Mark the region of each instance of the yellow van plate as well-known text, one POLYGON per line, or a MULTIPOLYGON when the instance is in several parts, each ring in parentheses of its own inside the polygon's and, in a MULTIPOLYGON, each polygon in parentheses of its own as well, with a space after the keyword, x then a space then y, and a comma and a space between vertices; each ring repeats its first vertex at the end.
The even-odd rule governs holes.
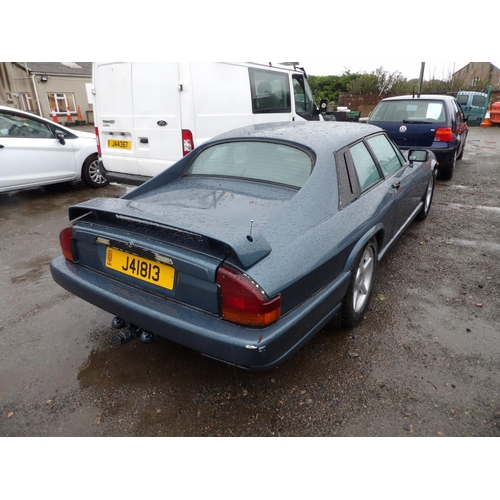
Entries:
POLYGON ((131 141, 117 140, 113 139, 109 139, 108 142, 108 147, 110 148, 125 149, 131 149, 132 144, 131 141))

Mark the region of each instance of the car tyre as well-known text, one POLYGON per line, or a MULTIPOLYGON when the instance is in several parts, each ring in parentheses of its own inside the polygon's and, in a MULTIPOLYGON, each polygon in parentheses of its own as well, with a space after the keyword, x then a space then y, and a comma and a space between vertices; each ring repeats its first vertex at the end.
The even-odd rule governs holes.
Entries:
POLYGON ((438 178, 441 180, 451 180, 453 176, 453 170, 456 164, 457 158, 457 151, 455 151, 453 157, 452 161, 446 164, 438 170, 438 178))
POLYGON ((109 181, 102 172, 99 166, 98 157, 95 155, 88 158, 85 162, 82 169, 82 179, 84 183, 93 188, 103 187, 109 184, 109 181))
POLYGON ((342 304, 342 325, 348 327, 352 327, 358 324, 363 318, 369 304, 377 269, 378 247, 376 239, 372 238, 358 255, 351 269, 351 276, 350 283, 342 304))
POLYGON ((461 160, 463 156, 465 149, 466 142, 467 136, 467 134, 464 140, 463 138, 461 150, 456 159, 459 160, 461 160))
POLYGON ((421 209, 417 215, 417 220, 425 220, 429 214, 433 198, 435 183, 435 176, 433 172, 429 180, 425 195, 422 200, 423 201, 423 205, 421 209))

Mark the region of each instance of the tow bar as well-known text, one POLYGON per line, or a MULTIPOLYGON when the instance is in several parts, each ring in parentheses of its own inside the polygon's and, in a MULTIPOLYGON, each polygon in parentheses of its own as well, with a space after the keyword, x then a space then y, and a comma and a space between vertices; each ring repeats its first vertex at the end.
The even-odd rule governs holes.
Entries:
POLYGON ((156 335, 141 328, 134 325, 129 324, 124 320, 116 316, 112 321, 112 327, 117 330, 123 330, 114 334, 112 338, 114 343, 118 345, 122 345, 128 343, 137 338, 139 338, 143 343, 150 344, 156 340, 156 335))

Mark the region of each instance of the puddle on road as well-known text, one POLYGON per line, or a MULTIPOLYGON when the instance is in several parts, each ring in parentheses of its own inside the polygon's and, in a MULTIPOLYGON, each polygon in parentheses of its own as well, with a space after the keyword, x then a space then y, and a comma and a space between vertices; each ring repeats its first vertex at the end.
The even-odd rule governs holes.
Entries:
POLYGON ((22 283, 32 283, 44 277, 49 275, 48 267, 53 257, 52 255, 42 255, 40 256, 25 262, 21 262, 15 267, 22 269, 29 269, 22 274, 12 277, 11 282, 15 284, 22 283))
POLYGON ((7 221, 12 217, 25 221, 26 215, 32 218, 43 217, 49 213, 67 209, 71 205, 83 202, 96 197, 120 197, 130 190, 128 186, 117 184, 110 184, 105 187, 97 189, 92 189, 80 182, 76 182, 72 184, 57 185, 31 189, 0 193, 0 211, 3 219, 7 221))

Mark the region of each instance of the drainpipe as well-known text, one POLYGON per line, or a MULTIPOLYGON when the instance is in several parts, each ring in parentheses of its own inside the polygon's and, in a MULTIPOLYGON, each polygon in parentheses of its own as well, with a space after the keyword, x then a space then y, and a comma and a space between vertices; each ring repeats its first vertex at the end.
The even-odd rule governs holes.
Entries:
POLYGON ((36 107, 38 108, 38 112, 39 116, 42 116, 42 114, 36 84, 34 72, 30 75, 27 65, 26 61, 24 64, 26 69, 27 75, 31 76, 33 88, 34 90, 36 101, 36 107))

